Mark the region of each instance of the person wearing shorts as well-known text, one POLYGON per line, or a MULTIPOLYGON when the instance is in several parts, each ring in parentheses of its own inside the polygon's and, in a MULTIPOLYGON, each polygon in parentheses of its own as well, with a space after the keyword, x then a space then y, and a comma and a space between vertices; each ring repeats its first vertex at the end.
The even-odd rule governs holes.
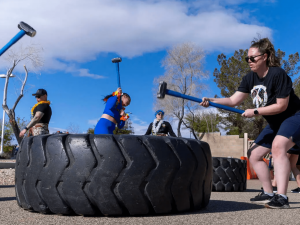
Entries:
MULTIPOLYGON (((300 172, 298 167, 297 169, 297 163, 299 160, 300 149, 297 145, 287 151, 287 155, 289 159, 291 168, 291 170, 296 180, 297 186, 297 188, 292 189, 291 192, 294 193, 300 193, 300 172)), ((274 181, 273 179, 272 184, 273 192, 276 193, 277 191, 277 186, 276 177, 274 174, 274 181)))
POLYGON ((290 171, 291 171, 290 162, 287 156, 287 151, 295 145, 300 146, 300 100, 294 93, 292 80, 280 66, 280 59, 276 56, 274 46, 267 37, 262 39, 253 41, 248 51, 248 56, 245 58, 251 70, 248 74, 244 76, 238 89, 230 98, 203 98, 202 106, 209 107, 209 102, 213 102, 229 106, 234 107, 242 103, 249 95, 252 97, 254 108, 250 109, 246 109, 242 116, 247 118, 251 118, 257 116, 262 116, 267 120, 268 124, 255 140, 255 144, 248 150, 248 157, 262 185, 264 192, 249 200, 253 203, 263 204, 268 208, 289 208, 289 202, 286 195, 290 171), (263 157, 271 151, 274 161, 274 168, 276 176, 278 189, 277 194, 273 193, 269 170, 267 164, 263 161, 263 157))
POLYGON ((129 95, 125 93, 123 94, 121 88, 118 88, 117 91, 110 95, 108 95, 102 100, 107 103, 106 104, 104 111, 94 130, 94 134, 112 134, 115 129, 116 125, 117 125, 119 129, 123 128, 125 124, 125 121, 129 118, 127 114, 124 112, 125 108, 124 107, 129 105, 131 101, 131 99, 129 95))

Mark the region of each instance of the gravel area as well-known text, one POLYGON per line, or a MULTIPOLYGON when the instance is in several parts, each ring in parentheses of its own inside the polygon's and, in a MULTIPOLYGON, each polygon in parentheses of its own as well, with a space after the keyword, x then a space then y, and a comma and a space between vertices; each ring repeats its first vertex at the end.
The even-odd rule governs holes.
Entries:
POLYGON ((15 183, 15 169, 0 169, 0 185, 14 185, 15 183))

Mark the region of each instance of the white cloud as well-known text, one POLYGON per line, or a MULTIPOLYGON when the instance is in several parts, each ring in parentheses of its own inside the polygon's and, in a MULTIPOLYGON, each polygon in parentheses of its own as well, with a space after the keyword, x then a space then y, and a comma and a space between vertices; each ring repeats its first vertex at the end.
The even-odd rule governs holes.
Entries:
POLYGON ((61 128, 49 127, 49 132, 50 134, 57 133, 57 131, 64 132, 66 132, 68 130, 61 128))
POLYGON ((94 119, 88 120, 88 124, 92 125, 96 125, 100 118, 96 119, 94 119))
MULTIPOLYGON (((259 32, 263 37, 272 35, 271 29, 261 25, 242 20, 241 14, 247 14, 247 12, 241 12, 229 7, 246 2, 241 0, 213 1, 201 1, 200 5, 196 5, 197 1, 188 2, 171 0, 146 0, 142 1, 134 0, 91 0, 87 1, 75 0, 67 0, 63 1, 57 0, 48 1, 32 0, 12 0, 1 2, 2 13, 0 14, 1 30, 0 43, 7 43, 18 31, 17 24, 22 20, 37 30, 37 35, 33 38, 26 36, 19 43, 33 42, 41 45, 44 49, 46 62, 45 69, 58 70, 66 70, 73 62, 87 62, 95 59, 101 53, 113 52, 123 57, 134 57, 146 53, 165 49, 175 44, 190 41, 202 46, 205 50, 212 51, 216 50, 223 51, 248 47, 253 37, 259 32)), ((86 68, 78 71, 78 76, 85 76, 98 79, 102 78, 101 75, 92 74, 86 68)))
POLYGON ((134 134, 137 135, 144 135, 146 132, 148 128, 149 124, 148 122, 147 124, 147 122, 140 119, 136 116, 134 115, 130 115, 130 118, 132 122, 132 125, 134 129, 134 134))

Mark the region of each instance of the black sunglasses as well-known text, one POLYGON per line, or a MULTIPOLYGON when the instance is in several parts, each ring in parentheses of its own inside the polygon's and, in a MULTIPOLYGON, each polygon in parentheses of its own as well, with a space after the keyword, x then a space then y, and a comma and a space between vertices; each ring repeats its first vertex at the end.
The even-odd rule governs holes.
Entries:
POLYGON ((264 53, 256 56, 252 56, 248 57, 249 56, 245 57, 246 62, 248 63, 248 62, 250 58, 251 62, 255 62, 255 59, 256 57, 264 55, 264 53))
POLYGON ((162 113, 158 113, 157 115, 164 115, 162 113))
POLYGON ((36 95, 35 98, 40 98, 41 96, 36 95))

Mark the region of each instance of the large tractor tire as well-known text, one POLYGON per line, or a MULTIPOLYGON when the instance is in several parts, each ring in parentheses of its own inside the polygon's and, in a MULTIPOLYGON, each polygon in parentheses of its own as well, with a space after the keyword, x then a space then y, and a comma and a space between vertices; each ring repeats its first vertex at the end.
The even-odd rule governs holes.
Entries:
POLYGON ((16 195, 19 206, 25 209, 42 213, 69 214, 75 214, 88 216, 95 215, 137 215, 174 213, 203 208, 209 203, 212 179, 212 159, 210 149, 207 143, 191 139, 166 137, 123 135, 82 135, 56 134, 24 138, 17 156, 15 184, 16 195))
POLYGON ((247 177, 247 161, 239 159, 232 158, 214 157, 213 158, 213 176, 212 191, 219 191, 217 192, 227 191, 231 192, 232 191, 242 191, 246 190, 247 186, 246 187, 247 177))

